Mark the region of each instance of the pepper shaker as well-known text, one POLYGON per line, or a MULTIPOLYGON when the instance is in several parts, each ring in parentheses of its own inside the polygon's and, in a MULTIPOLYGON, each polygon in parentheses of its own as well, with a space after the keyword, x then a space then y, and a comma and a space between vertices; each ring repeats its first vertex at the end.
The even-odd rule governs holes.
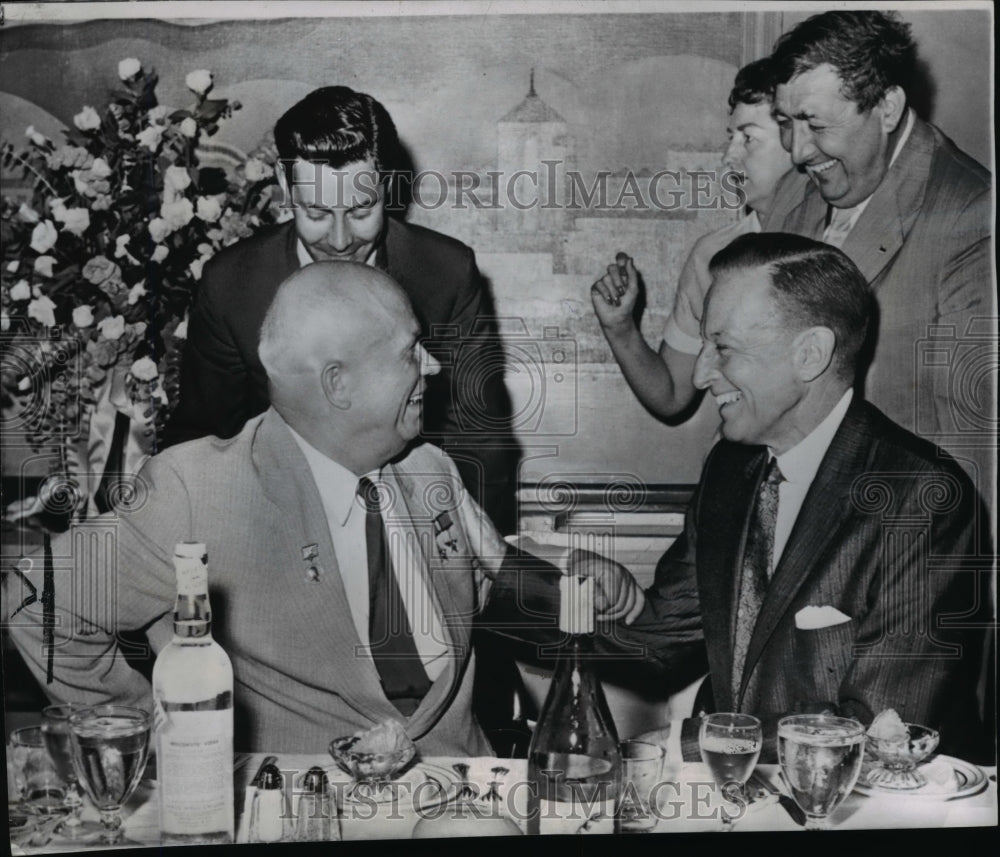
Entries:
POLYGON ((341 835, 336 803, 332 798, 328 780, 324 770, 317 766, 310 769, 303 778, 302 786, 303 792, 298 800, 295 838, 299 841, 340 841, 341 835))

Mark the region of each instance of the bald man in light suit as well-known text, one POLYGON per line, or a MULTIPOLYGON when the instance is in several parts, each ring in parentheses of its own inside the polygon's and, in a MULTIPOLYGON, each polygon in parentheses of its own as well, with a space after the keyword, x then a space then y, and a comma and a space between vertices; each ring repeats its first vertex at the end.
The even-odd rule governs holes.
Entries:
MULTIPOLYGON (((420 327, 403 291, 386 273, 349 262, 319 262, 298 271, 281 286, 265 319, 259 353, 268 374, 272 407, 229 440, 205 438, 175 447, 149 460, 139 476, 148 501, 84 527, 106 527, 116 532, 118 573, 112 602, 82 596, 108 584, 97 557, 78 548, 73 532, 53 543, 55 652, 47 693, 55 700, 113 701, 151 707, 149 682, 126 664, 115 642, 116 630, 145 628, 156 652, 169 640, 176 580, 171 559, 175 543, 193 540, 207 543, 211 597, 218 619, 212 631, 233 660, 235 683, 237 749, 322 753, 332 738, 396 718, 424 754, 484 755, 492 752, 470 706, 475 663, 469 640, 474 619, 493 598, 528 604, 532 577, 550 579, 557 570, 507 546, 466 490, 451 459, 433 445, 412 443, 419 435, 425 379, 439 368, 419 342, 420 327), (372 559, 387 554, 380 578, 372 559)), ((631 618, 642 608, 642 590, 612 565, 579 553, 572 565, 598 578, 598 603, 608 616, 631 618)), ((28 603, 10 624, 12 638, 40 681, 47 681, 42 608, 28 603)), ((28 584, 42 592, 44 574, 39 569, 4 575, 5 619, 24 604, 28 584)))

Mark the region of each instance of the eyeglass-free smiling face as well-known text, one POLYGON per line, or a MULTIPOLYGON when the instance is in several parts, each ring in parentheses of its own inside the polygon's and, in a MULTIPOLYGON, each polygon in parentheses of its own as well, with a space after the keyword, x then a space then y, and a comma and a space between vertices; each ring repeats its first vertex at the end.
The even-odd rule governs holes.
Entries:
POLYGON ((355 162, 338 169, 298 159, 293 165, 290 195, 284 172, 279 172, 279 180, 293 205, 296 232, 314 262, 324 260, 366 262, 381 239, 385 223, 385 184, 380 181, 372 160, 355 162))
POLYGON ((792 166, 790 155, 782 145, 778 126, 771 114, 771 105, 768 100, 755 104, 737 103, 730 115, 727 130, 729 141, 723 157, 724 165, 743 177, 741 183, 747 206, 756 211, 765 213, 778 181, 792 166))
POLYGON ((846 98, 842 91, 843 83, 836 69, 825 63, 796 75, 776 89, 774 115, 780 130, 782 144, 790 153, 794 164, 804 170, 816 185, 825 201, 838 208, 850 208, 870 197, 888 171, 892 148, 890 136, 898 127, 905 111, 905 95, 899 87, 891 87, 880 102, 867 111, 859 111, 857 103, 846 98))

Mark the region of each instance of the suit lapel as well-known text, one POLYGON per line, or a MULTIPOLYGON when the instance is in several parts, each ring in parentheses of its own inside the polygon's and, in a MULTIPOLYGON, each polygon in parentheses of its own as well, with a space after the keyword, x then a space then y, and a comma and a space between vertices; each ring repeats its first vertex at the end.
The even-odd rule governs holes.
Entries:
POLYGON ((277 573, 285 575, 286 619, 295 628, 306 629, 316 661, 312 666, 316 684, 329 688, 340 695, 345 702, 375 721, 399 714, 384 696, 376 669, 368 656, 359 653, 362 643, 358 636, 338 565, 323 505, 307 462, 284 423, 273 409, 265 413, 253 447, 253 456, 261 484, 280 515, 280 549, 274 552, 285 560, 277 573), (320 572, 318 582, 307 579, 307 569, 314 564, 320 572), (303 550, 315 545, 315 562, 305 561, 303 550))
POLYGON ((749 646, 740 692, 742 698, 749 676, 778 625, 785 620, 788 609, 801 589, 812 577, 825 571, 822 561, 826 550, 853 512, 850 496, 851 487, 858 474, 864 472, 871 452, 872 434, 863 403, 855 400, 847 412, 827 451, 804 501, 767 590, 749 646))
POLYGON ((884 268, 893 259, 905 240, 923 204, 934 151, 933 133, 926 124, 915 118, 910 136, 895 162, 889 170, 844 243, 843 250, 858 266, 869 283, 873 283, 884 268))

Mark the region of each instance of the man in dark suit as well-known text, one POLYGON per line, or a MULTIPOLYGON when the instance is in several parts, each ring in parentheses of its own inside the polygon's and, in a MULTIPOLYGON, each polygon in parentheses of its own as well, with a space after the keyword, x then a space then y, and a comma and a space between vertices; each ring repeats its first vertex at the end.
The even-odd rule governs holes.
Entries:
POLYGON ((218 254, 206 267, 191 315, 181 371, 180 398, 167 432, 167 445, 203 435, 234 436, 248 419, 264 411, 269 403, 265 371, 257 355, 258 334, 265 314, 279 285, 297 269, 318 260, 355 261, 384 270, 403 287, 418 317, 425 345, 444 367, 428 392, 422 436, 446 449, 456 463, 467 487, 502 532, 514 531, 517 453, 510 427, 510 404, 503 380, 503 355, 497 336, 490 295, 470 249, 453 238, 385 216, 395 170, 399 168, 401 150, 392 119, 382 105, 372 97, 341 86, 317 89, 285 113, 275 125, 275 138, 281 163, 277 178, 294 211, 293 221, 266 229, 218 254))
MULTIPOLYGON (((740 237, 714 257, 695 383, 714 397, 720 409, 723 437, 709 455, 681 536, 660 561, 645 609, 632 628, 616 628, 619 640, 646 647, 647 660, 670 673, 699 637, 707 655, 710 689, 702 694, 702 705, 722 711, 745 711, 761 717, 772 742, 777 718, 791 712, 828 709, 869 722, 882 710, 893 707, 906 720, 941 729, 943 751, 974 755, 982 735, 975 692, 987 614, 986 592, 991 561, 986 521, 975 489, 960 467, 939 449, 898 426, 851 390, 858 357, 870 320, 871 298, 864 276, 841 251, 813 240, 785 234, 764 233, 740 237)), ((678 724, 684 756, 697 758, 697 719, 678 724)))
MULTIPOLYGON (((871 317, 871 293, 861 272, 840 250, 804 237, 763 232, 741 236, 714 256, 694 382, 713 396, 720 410, 723 437, 709 454, 680 537, 661 558, 642 613, 630 627, 614 626, 601 638, 610 674, 646 690, 674 691, 709 669, 694 710, 742 711, 761 717, 765 728, 764 760, 773 761, 776 722, 784 714, 828 709, 869 723, 878 712, 893 707, 904 719, 940 729, 942 751, 975 757, 982 734, 976 695, 983 631, 989 622, 986 592, 991 564, 987 522, 972 483, 951 457, 897 425, 852 391, 856 363, 871 317)), ((699 759, 697 716, 645 735, 688 759, 699 759)), ((532 610, 552 610, 555 599, 535 590, 532 610)))
POLYGON ((996 286, 992 270, 992 178, 988 170, 960 149, 937 128, 919 118, 911 106, 918 54, 908 25, 894 13, 852 10, 823 13, 807 19, 779 39, 771 60, 777 76, 775 116, 795 166, 810 179, 803 184, 794 173, 781 180, 763 229, 805 235, 839 246, 857 265, 872 288, 880 313, 869 347, 872 353, 864 395, 894 421, 947 449, 969 472, 984 497, 990 498, 995 469, 995 403, 990 383, 979 381, 979 367, 996 363, 996 286))

